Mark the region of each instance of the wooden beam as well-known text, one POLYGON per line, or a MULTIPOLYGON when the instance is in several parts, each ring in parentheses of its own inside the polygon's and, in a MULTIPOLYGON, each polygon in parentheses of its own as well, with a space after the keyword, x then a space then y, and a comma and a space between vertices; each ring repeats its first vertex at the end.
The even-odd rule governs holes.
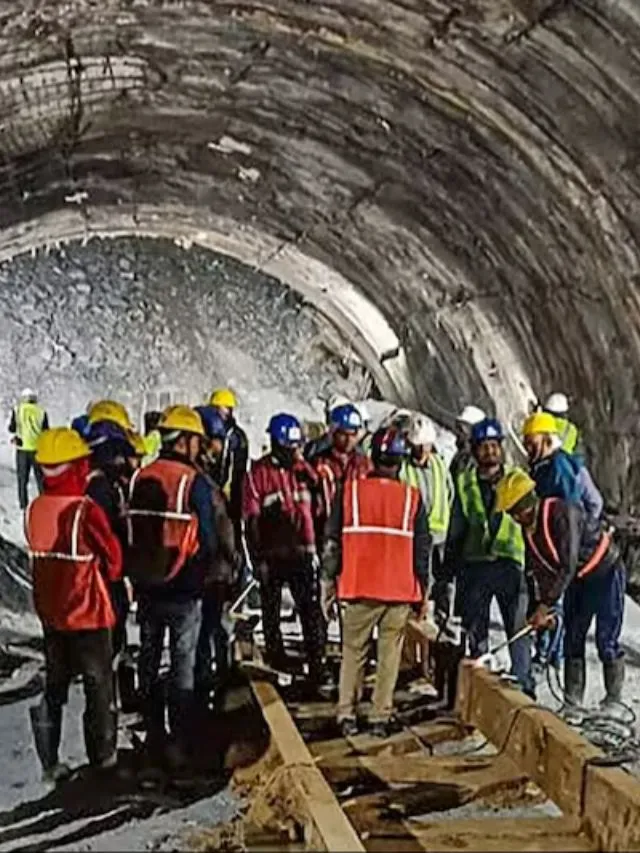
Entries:
POLYGON ((495 676, 469 662, 464 662, 460 672, 457 707, 464 721, 481 729, 486 736, 536 782, 567 816, 578 818, 602 851, 640 849, 640 780, 619 769, 598 767, 591 764, 604 756, 601 751, 550 711, 539 707, 518 690, 505 685, 495 676))
MULTIPOLYGON (((412 833, 423 849, 440 853, 456 853, 461 850, 471 850, 483 853, 503 853, 507 851, 593 851, 597 849, 585 834, 576 821, 563 818, 517 818, 460 819, 453 822, 434 822, 423 824, 412 833)), ((376 850, 375 846, 371 845, 370 850, 376 850)))
POLYGON ((272 685, 263 681, 252 681, 252 688, 271 733, 272 743, 282 759, 283 766, 279 775, 281 792, 287 800, 286 807, 297 813, 297 817, 304 826, 307 843, 311 849, 324 849, 330 851, 365 851, 364 847, 359 837, 313 759, 280 696, 272 685))

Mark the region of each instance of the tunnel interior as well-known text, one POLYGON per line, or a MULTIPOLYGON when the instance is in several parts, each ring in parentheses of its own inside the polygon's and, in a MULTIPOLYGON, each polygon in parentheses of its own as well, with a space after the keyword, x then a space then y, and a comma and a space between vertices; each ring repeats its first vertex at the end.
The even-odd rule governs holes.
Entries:
MULTIPOLYGON (((594 471, 611 507, 635 510, 640 499, 637 410, 640 352, 638 226, 640 94, 640 8, 631 0, 427 0, 251 3, 160 0, 16 0, 0 9, 0 257, 8 261, 25 252, 106 236, 160 239, 217 251, 281 282, 301 298, 356 356, 383 397, 423 409, 447 425, 461 405, 473 401, 515 424, 533 399, 559 389, 570 395, 574 419, 584 428, 594 471)), ((182 293, 193 289, 186 275, 175 282, 182 293)))

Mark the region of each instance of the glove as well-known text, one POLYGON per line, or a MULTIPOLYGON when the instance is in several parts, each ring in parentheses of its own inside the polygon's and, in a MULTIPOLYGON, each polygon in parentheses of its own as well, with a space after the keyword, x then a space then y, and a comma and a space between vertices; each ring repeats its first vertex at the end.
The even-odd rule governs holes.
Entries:
POLYGON ((336 585, 334 581, 321 579, 320 584, 320 604, 322 612, 326 622, 329 622, 334 614, 336 609, 336 585))

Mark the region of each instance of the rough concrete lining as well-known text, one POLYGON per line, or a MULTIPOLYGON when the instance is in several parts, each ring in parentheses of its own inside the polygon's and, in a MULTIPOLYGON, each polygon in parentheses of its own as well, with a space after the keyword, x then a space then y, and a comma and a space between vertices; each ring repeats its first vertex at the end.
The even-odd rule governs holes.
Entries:
MULTIPOLYGON (((164 232, 209 232, 215 245, 223 236, 259 240, 262 263, 293 284, 303 258, 326 266, 312 266, 316 294, 326 269, 350 283, 383 317, 399 344, 401 360, 385 362, 389 385, 402 400, 412 395, 445 423, 462 402, 494 403, 506 418, 522 410, 532 389, 543 394, 557 387, 569 392, 596 451, 595 472, 610 501, 632 509, 640 497, 637 414, 640 320, 638 248, 640 13, 632 0, 438 0, 246 3, 145 0, 6 0, 0 8, 0 249, 16 248, 14 226, 32 224, 21 243, 46 242, 53 212, 74 208, 77 234, 106 218, 117 231, 145 230, 146 210, 165 209, 164 232)), ((359 351, 375 362, 377 336, 361 331, 359 351)), ((351 323, 337 297, 326 293, 337 322, 351 323)))

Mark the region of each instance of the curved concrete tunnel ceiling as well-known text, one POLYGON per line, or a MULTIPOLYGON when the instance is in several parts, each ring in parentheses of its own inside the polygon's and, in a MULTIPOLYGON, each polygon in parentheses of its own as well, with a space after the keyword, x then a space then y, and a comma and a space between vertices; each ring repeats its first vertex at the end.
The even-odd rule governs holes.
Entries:
POLYGON ((33 245, 95 233, 169 235, 220 249, 268 271, 304 294, 349 334, 385 393, 428 410, 445 424, 461 403, 472 401, 492 407, 507 420, 524 411, 531 396, 557 388, 568 391, 594 449, 596 473, 612 503, 631 507, 640 501, 637 418, 640 357, 638 231, 640 96, 640 9, 633 0, 435 0, 245 3, 163 2, 159 0, 11 0, 0 7, 0 249, 5 256, 33 245))

